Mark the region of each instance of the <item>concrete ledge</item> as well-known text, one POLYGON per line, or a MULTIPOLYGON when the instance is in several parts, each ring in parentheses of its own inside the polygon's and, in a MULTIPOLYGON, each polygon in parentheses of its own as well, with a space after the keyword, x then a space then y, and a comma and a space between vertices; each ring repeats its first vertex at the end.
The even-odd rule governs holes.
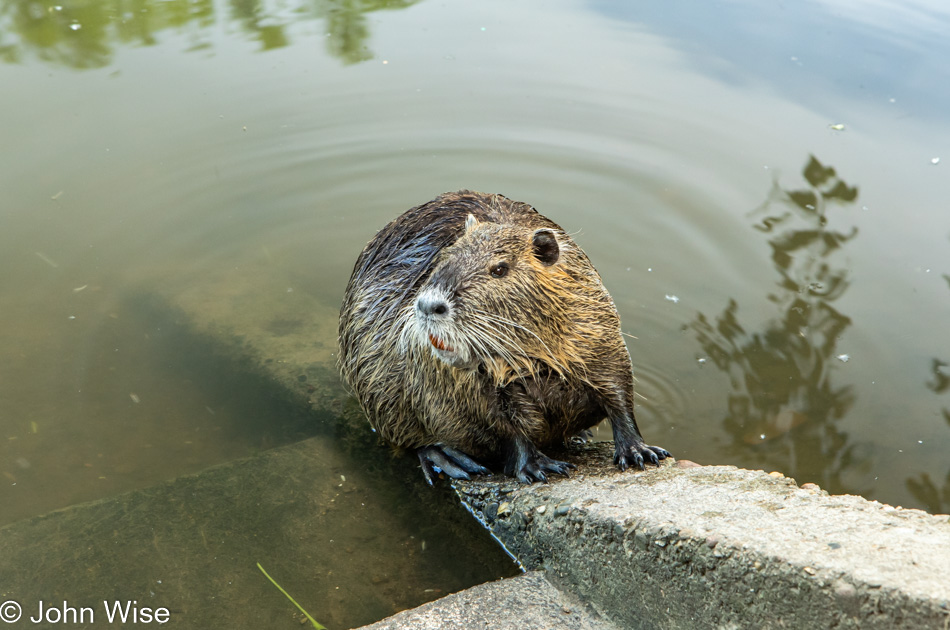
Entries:
POLYGON ((573 597, 558 590, 545 577, 543 572, 535 571, 520 576, 483 584, 403 612, 369 626, 365 626, 360 630, 437 630, 470 630, 474 628, 516 628, 520 630, 617 630, 617 627, 591 611, 573 597))
MULTIPOLYGON (((947 517, 891 507, 853 496, 830 496, 816 488, 802 489, 788 478, 729 467, 681 467, 669 462, 661 468, 631 474, 592 466, 573 478, 538 486, 524 486, 506 481, 475 481, 455 484, 461 500, 528 569, 545 569, 552 579, 571 589, 624 628, 946 628, 950 621, 950 524, 947 517)), ((586 449, 599 460, 609 461, 610 449, 601 445, 586 449)))

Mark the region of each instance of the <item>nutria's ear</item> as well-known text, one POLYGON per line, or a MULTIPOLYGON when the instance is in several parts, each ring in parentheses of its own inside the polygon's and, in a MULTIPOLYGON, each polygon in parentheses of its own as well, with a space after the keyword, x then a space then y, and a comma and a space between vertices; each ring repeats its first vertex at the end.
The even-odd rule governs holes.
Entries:
POLYGON ((472 214, 468 214, 465 224, 465 232, 466 234, 478 225, 478 221, 472 214))
POLYGON ((546 229, 538 229, 533 236, 533 252, 536 258, 543 264, 547 266, 552 265, 558 261, 560 253, 559 246, 553 231, 546 229))

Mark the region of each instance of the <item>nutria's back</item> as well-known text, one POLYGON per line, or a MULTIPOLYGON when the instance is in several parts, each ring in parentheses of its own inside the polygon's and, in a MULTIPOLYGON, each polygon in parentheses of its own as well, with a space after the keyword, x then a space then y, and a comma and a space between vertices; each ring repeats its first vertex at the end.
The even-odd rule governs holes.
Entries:
POLYGON ((462 191, 446 194, 406 212, 382 229, 361 252, 346 290, 340 321, 340 367, 375 429, 383 439, 399 447, 419 449, 421 461, 446 471, 462 460, 460 476, 481 468, 466 456, 505 461, 510 473, 526 480, 544 477, 544 472, 565 472, 567 465, 545 457, 533 447, 562 440, 599 422, 605 415, 631 426, 623 440, 640 445, 629 454, 634 464, 644 448, 655 461, 657 452, 642 444, 633 419, 631 370, 615 307, 588 258, 558 226, 528 205, 501 196, 462 191))

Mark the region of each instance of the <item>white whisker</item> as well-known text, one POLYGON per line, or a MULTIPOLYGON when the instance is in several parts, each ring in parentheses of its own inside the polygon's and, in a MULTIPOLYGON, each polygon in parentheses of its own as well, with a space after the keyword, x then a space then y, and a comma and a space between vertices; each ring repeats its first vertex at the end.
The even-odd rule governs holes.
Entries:
POLYGON ((557 369, 562 373, 567 373, 567 368, 559 362, 554 354, 540 336, 535 333, 526 327, 522 325, 497 315, 486 313, 482 311, 473 311, 473 315, 481 317, 490 322, 494 322, 508 325, 521 330, 533 336, 542 346, 547 353, 548 357, 557 369))

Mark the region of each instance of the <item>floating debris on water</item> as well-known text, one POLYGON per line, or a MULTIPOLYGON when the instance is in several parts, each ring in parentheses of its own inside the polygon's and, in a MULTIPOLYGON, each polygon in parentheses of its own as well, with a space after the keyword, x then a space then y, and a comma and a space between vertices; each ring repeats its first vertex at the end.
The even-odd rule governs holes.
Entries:
POLYGON ((840 361, 844 362, 848 362, 850 360, 850 356, 847 354, 841 354, 836 356, 836 358, 840 361))
POLYGON ((939 164, 940 160, 940 158, 939 157, 935 157, 931 159, 931 163, 934 165, 935 165, 939 164))
POLYGON ((678 303, 681 299, 675 295, 673 295, 667 294, 666 296, 665 294, 665 299, 674 303, 678 303))
POLYGON ((808 416, 803 413, 788 409, 781 411, 769 420, 756 423, 756 425, 743 436, 743 441, 747 444, 753 445, 768 441, 785 434, 808 421, 808 416))
POLYGON ((74 288, 73 291, 74 293, 78 293, 84 290, 88 287, 88 284, 78 287, 74 288))
POLYGON ((707 361, 707 359, 705 358, 698 358, 697 361, 700 365, 704 365, 707 361))
POLYGON ((137 404, 140 403, 140 399, 138 395, 134 392, 129 394, 130 397, 133 402, 137 404))
POLYGON ((49 265, 54 268, 58 268, 59 266, 57 263, 41 252, 38 251, 34 253, 42 260, 49 265))
POLYGON ((51 197, 52 200, 56 200, 60 198, 63 194, 64 191, 61 190, 59 191, 53 195, 51 197))
POLYGON ((840 123, 830 125, 829 126, 832 130, 841 131, 845 130, 845 125, 840 123))

